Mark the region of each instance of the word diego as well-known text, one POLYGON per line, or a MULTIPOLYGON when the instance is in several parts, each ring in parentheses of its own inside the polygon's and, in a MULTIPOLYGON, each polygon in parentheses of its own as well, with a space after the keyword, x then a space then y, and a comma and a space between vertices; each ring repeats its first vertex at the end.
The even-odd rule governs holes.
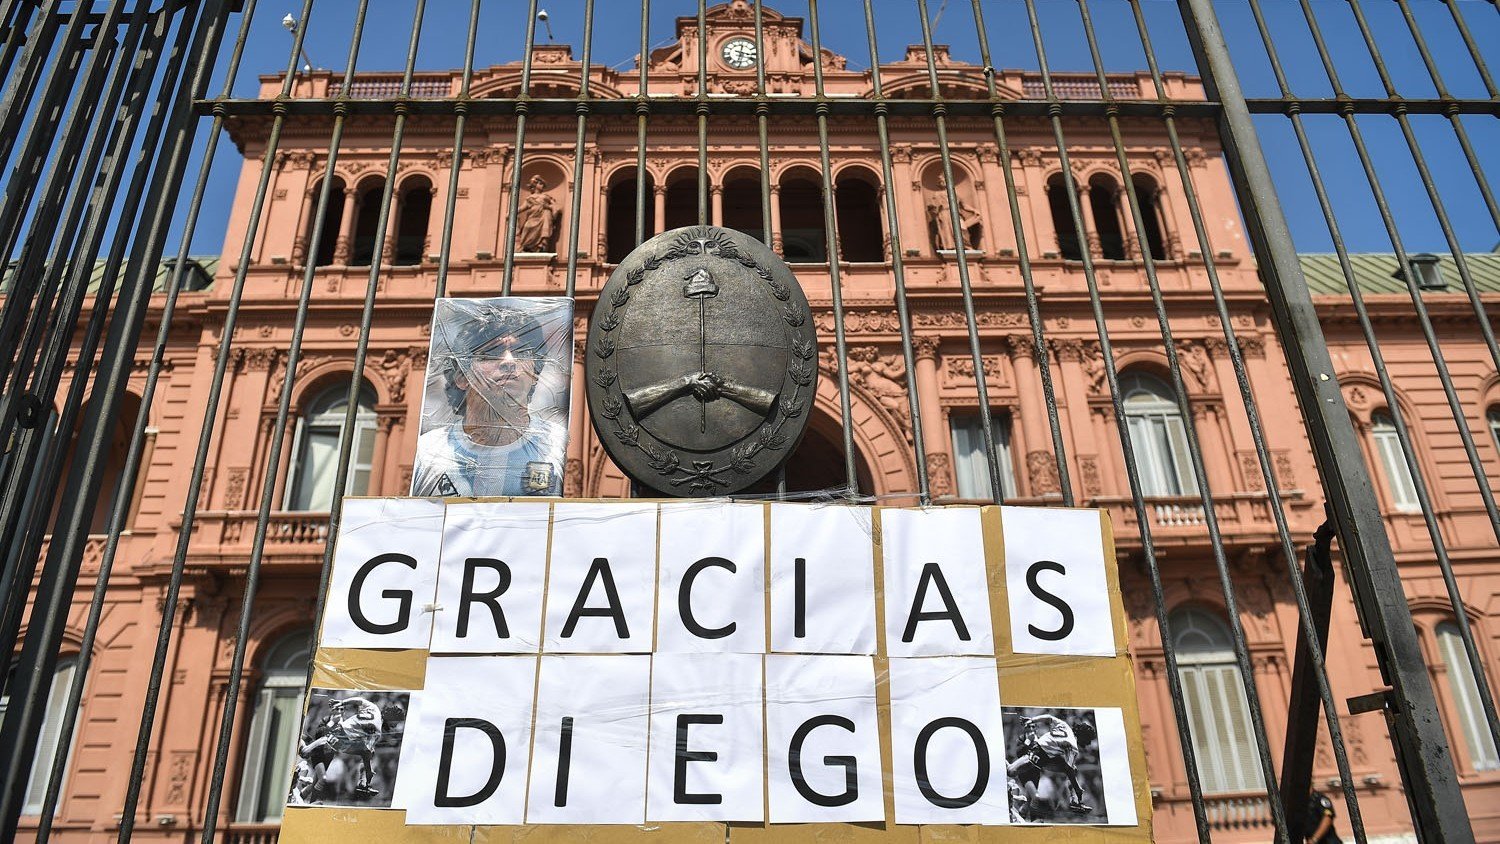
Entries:
MULTIPOLYGON (((344 507, 319 657, 351 661, 361 648, 429 650, 423 689, 410 692, 392 801, 412 824, 635 823, 678 820, 863 822, 884 820, 884 787, 894 792, 896 823, 1035 823, 1013 774, 1047 755, 1027 747, 1037 719, 1002 710, 992 603, 1008 607, 1006 653, 1116 657, 1106 565, 1106 524, 1097 511, 1004 507, 915 509, 713 502, 653 503, 444 502, 419 499, 351 499, 344 507), (881 759, 876 657, 888 658, 879 680, 889 692, 890 759, 881 759)), ((1072 771, 1073 809, 1059 823, 1136 824, 1123 713, 1100 707, 1073 718, 1085 739, 1062 727, 1053 742, 1097 754, 1097 778, 1087 785, 1072 771)), ((321 689, 326 699, 362 694, 321 689)))

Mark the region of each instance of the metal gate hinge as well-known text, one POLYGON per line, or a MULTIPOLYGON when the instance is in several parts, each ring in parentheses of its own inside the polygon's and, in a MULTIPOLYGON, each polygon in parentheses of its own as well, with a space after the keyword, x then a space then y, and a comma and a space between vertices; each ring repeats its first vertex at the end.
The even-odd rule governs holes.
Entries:
POLYGON ((1383 711, 1392 705, 1391 694, 1392 690, 1390 686, 1386 688, 1347 699, 1346 703, 1350 715, 1376 711, 1383 711))

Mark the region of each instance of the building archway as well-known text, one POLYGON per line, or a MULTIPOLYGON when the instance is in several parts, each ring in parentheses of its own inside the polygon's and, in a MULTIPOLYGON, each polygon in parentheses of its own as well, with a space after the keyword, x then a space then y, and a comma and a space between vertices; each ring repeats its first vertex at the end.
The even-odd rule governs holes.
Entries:
MULTIPOLYGON (((840 422, 815 408, 804 435, 785 465, 788 493, 806 493, 827 490, 842 490, 847 484, 840 422)), ((856 442, 855 449, 856 476, 861 494, 872 494, 875 490, 873 476, 869 465, 856 442)), ((748 495, 776 493, 777 489, 776 473, 772 473, 743 492, 748 495)))

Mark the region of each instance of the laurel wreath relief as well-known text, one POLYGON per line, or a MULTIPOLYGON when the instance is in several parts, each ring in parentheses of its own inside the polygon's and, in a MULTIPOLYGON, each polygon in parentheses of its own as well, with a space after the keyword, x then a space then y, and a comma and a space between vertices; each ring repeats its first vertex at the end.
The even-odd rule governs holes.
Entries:
POLYGON ((627 271, 626 282, 608 298, 607 311, 597 320, 601 333, 592 351, 603 363, 593 380, 604 393, 600 414, 614 424, 613 435, 624 445, 641 450, 651 467, 673 487, 686 485, 688 489, 712 491, 729 483, 718 476, 728 472, 751 474, 755 459, 762 451, 785 449, 788 439, 781 431, 788 421, 801 416, 806 410, 802 391, 814 381, 816 348, 804 315, 790 300, 791 289, 721 233, 697 227, 678 236, 663 254, 646 256, 643 266, 627 271), (631 290, 666 262, 705 254, 738 264, 755 272, 780 304, 780 315, 787 326, 792 362, 787 373, 794 384, 790 395, 779 399, 774 412, 748 442, 732 450, 728 463, 722 466, 711 460, 693 460, 691 467, 683 466, 676 452, 657 447, 642 437, 641 427, 633 422, 620 420, 626 406, 614 367, 607 363, 616 349, 611 333, 620 326, 620 318, 631 297, 631 290))

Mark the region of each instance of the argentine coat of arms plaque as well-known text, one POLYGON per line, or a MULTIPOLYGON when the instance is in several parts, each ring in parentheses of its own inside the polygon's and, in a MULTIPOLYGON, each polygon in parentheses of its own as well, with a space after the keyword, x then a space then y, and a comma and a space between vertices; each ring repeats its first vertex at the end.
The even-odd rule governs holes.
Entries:
POLYGON ((712 226, 694 226, 667 231, 644 242, 621 262, 601 291, 590 321, 585 368, 591 421, 608 454, 634 481, 667 496, 699 497, 732 494, 752 485, 784 462, 804 433, 818 380, 816 335, 807 299, 787 265, 759 240, 740 232, 712 226))

